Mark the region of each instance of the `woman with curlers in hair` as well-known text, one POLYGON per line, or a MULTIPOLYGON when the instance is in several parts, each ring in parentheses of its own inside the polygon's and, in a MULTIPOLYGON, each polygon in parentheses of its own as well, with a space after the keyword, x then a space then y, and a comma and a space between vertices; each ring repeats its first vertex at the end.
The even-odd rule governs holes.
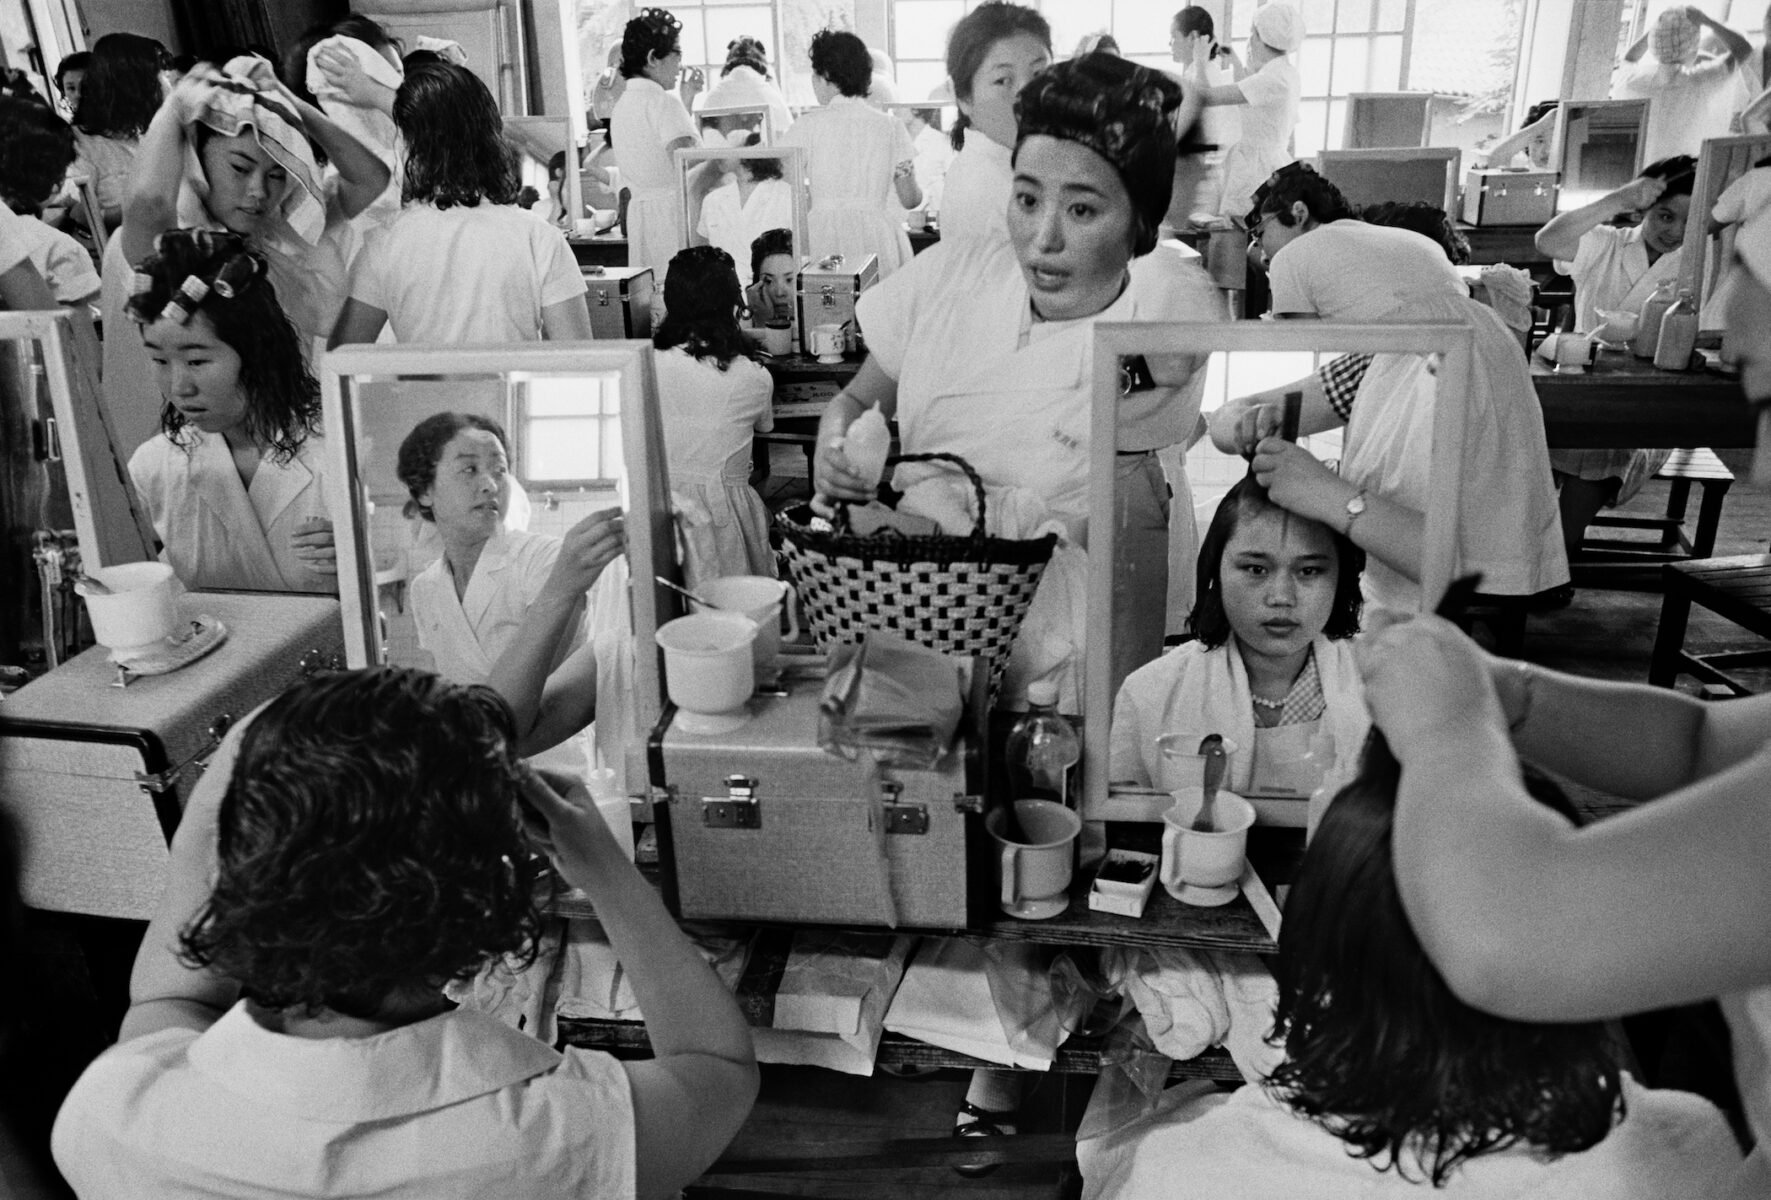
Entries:
POLYGON ((655 283, 661 286, 671 257, 689 243, 679 202, 677 169, 673 158, 675 150, 700 148, 701 142, 689 111, 704 84, 699 68, 682 69, 681 22, 666 9, 647 7, 626 23, 621 44, 620 74, 626 83, 609 117, 610 137, 623 181, 632 192, 626 215, 630 266, 653 268, 655 283), (681 100, 671 93, 682 76, 681 100))

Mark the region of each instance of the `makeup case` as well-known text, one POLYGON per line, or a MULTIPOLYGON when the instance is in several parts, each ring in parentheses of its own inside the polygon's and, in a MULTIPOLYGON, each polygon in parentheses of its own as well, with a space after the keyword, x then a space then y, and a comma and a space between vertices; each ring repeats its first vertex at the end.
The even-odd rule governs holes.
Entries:
POLYGON ((865 349, 855 312, 857 299, 865 291, 879 282, 878 256, 869 254, 856 261, 848 260, 840 254, 821 259, 805 258, 798 279, 799 326, 802 339, 809 345, 810 331, 820 325, 833 324, 842 326, 846 333, 846 353, 855 353, 865 349))
POLYGON ((624 267, 585 265, 580 268, 586 284, 593 338, 599 340, 650 339, 652 335, 655 282, 651 267, 624 267))

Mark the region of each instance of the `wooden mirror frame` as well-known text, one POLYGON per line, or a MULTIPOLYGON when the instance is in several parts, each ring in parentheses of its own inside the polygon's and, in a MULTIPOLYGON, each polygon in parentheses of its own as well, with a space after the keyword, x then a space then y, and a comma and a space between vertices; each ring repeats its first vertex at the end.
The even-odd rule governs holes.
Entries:
MULTIPOLYGON (((1315 321, 1245 323, 1099 323, 1094 328, 1087 606, 1091 630, 1111 630, 1113 623, 1117 440, 1122 358, 1215 353, 1299 352, 1443 354, 1445 364, 1438 374, 1428 509, 1425 518, 1421 583, 1422 611, 1431 611, 1458 569, 1457 522, 1467 421, 1465 383, 1474 362, 1473 331, 1461 323, 1373 325, 1315 321)), ((1112 708, 1111 647, 1087 646, 1084 667, 1084 769, 1082 813, 1085 819, 1113 819, 1109 781, 1112 708)))
POLYGON ((1702 316, 1700 331, 1721 330, 1720 313, 1706 310, 1732 256, 1736 226, 1729 226, 1712 238, 1709 229, 1712 211, 1721 192, 1752 168, 1754 162, 1771 154, 1771 134, 1754 134, 1705 139, 1700 150, 1682 250, 1679 287, 1690 289, 1702 316))
POLYGON ((699 135, 702 130, 701 121, 710 117, 759 115, 762 120, 763 141, 755 149, 774 146, 781 131, 775 130, 770 108, 766 105, 744 105, 740 106, 725 106, 696 109, 690 114, 699 135))
MULTIPOLYGON (((793 218, 792 227, 796 257, 803 257, 800 250, 809 244, 808 199, 809 152, 799 147, 758 146, 727 149, 681 149, 674 153, 677 176, 677 196, 686 239, 694 239, 696 226, 687 187, 687 173, 693 166, 710 161, 751 159, 773 159, 782 161, 784 179, 789 183, 793 196, 793 218)), ((741 286, 750 286, 743 278, 750 265, 747 259, 736 264, 741 286)))

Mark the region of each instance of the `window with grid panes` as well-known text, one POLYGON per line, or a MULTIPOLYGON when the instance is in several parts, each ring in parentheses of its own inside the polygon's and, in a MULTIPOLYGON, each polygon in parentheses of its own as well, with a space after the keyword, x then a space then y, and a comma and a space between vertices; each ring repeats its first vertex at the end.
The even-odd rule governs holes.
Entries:
POLYGON ((618 376, 605 379, 535 375, 511 377, 514 423, 520 433, 520 460, 530 489, 587 487, 606 484, 624 477, 621 437, 618 376))
MULTIPOLYGON (((709 0, 703 3, 669 3, 654 6, 667 8, 682 24, 680 36, 684 67, 697 66, 703 71, 709 88, 718 79, 726 58, 726 46, 740 35, 754 37, 767 46, 773 75, 781 78, 776 66, 781 60, 781 33, 777 16, 779 5, 768 0, 709 0)), ((580 54, 588 88, 607 63, 611 50, 619 47, 627 21, 648 5, 630 3, 625 0, 577 0, 580 54)))

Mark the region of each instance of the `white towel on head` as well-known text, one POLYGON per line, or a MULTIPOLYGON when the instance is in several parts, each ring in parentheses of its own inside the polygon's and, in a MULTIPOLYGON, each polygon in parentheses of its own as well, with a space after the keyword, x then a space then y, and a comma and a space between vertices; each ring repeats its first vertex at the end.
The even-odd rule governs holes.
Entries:
POLYGON ((390 88, 397 89, 403 81, 402 71, 371 46, 359 39, 335 34, 318 42, 308 51, 305 81, 308 90, 322 101, 344 99, 344 93, 328 84, 325 73, 316 65, 319 54, 328 49, 342 50, 356 58, 370 78, 390 88))

